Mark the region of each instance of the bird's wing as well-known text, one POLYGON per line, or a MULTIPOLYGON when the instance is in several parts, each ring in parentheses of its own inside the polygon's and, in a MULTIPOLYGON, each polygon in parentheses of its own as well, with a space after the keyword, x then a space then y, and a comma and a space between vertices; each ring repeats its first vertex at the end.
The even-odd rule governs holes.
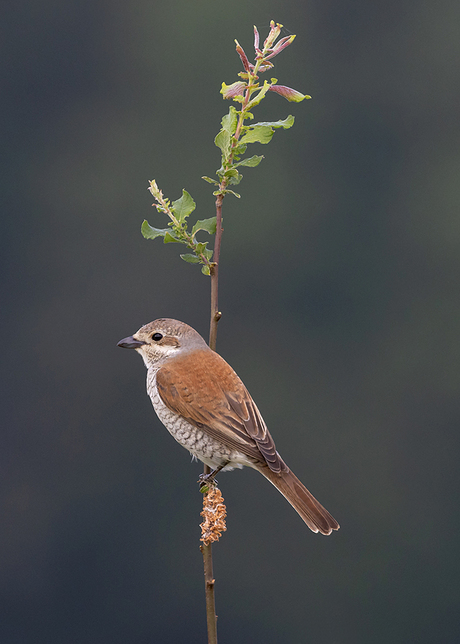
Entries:
POLYGON ((213 438, 221 442, 230 448, 240 451, 260 464, 265 464, 274 472, 286 471, 287 467, 277 452, 274 442, 257 407, 243 383, 230 366, 217 354, 207 349, 200 349, 180 358, 171 360, 158 370, 156 378, 159 395, 164 404, 172 411, 181 415, 196 427, 200 428, 213 438))

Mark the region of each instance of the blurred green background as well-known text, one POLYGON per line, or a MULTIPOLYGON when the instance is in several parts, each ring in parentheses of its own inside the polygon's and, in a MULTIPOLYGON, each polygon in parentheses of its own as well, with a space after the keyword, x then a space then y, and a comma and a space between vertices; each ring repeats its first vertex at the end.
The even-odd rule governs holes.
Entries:
POLYGON ((4 8, 0 29, 3 142, 2 167, 2 403, 0 562, 0 642, 7 644, 145 644, 155 642, 203 643, 206 639, 201 555, 198 549, 200 498, 195 481, 201 470, 162 428, 145 393, 145 369, 139 357, 116 347, 117 341, 158 316, 175 317, 208 334, 209 283, 198 268, 179 261, 177 246, 145 241, 139 233, 142 219, 162 228, 166 221, 152 207, 147 180, 155 178, 168 197, 177 199, 185 187, 197 201, 197 218, 213 216, 212 190, 200 177, 213 174, 220 161, 213 140, 228 106, 219 93, 221 82, 233 83, 240 68, 233 38, 251 52, 253 23, 266 35, 271 18, 298 35, 293 45, 275 60, 274 77, 314 98, 297 106, 270 94, 255 114, 258 121, 296 115, 294 128, 276 133, 270 146, 253 145, 250 153, 267 155, 259 168, 243 170, 242 200, 225 199, 218 349, 244 380, 260 408, 285 460, 343 526, 328 539, 311 533, 273 487, 251 470, 219 476, 228 508, 228 530, 215 550, 217 607, 221 642, 380 644, 452 642, 460 641, 458 469, 460 405, 460 268, 459 3, 404 0, 369 3, 362 0, 146 2, 18 0, 4 8))

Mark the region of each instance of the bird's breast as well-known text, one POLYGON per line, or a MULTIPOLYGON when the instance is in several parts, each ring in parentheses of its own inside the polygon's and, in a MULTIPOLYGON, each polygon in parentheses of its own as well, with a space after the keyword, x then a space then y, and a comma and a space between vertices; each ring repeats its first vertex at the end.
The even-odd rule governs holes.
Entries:
POLYGON ((253 466, 252 462, 243 454, 208 435, 204 428, 196 427, 183 416, 173 411, 166 406, 159 395, 156 379, 157 371, 149 370, 147 377, 147 391, 155 411, 159 419, 176 441, 185 448, 194 456, 214 469, 228 461, 227 469, 231 469, 245 465, 253 466))

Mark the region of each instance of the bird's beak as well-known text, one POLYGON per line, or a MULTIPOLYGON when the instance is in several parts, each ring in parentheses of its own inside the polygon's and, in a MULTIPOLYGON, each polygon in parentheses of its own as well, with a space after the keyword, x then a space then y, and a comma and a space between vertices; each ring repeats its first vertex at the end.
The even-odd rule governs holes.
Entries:
POLYGON ((139 348, 145 344, 144 342, 136 339, 132 336, 130 336, 120 340, 116 345, 122 348, 135 349, 139 348))

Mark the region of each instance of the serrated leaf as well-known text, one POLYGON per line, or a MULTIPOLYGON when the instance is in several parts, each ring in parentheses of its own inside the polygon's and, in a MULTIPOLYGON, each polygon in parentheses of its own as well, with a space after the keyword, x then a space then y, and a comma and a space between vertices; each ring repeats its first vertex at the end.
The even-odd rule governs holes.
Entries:
POLYGON ((273 122, 264 122, 256 123, 250 127, 256 127, 261 126, 275 128, 281 128, 288 129, 294 125, 295 118, 290 114, 286 119, 273 122))
POLYGON ((271 127, 263 125, 256 125, 250 127, 249 131, 240 139, 240 143, 245 143, 243 144, 258 142, 265 144, 269 143, 274 133, 273 129, 271 127))
POLYGON ((204 265, 201 270, 204 275, 210 275, 210 271, 208 266, 206 265, 204 265))
POLYGON ((153 227, 145 220, 144 220, 141 227, 141 232, 144 238, 149 239, 154 239, 158 237, 165 237, 166 233, 170 234, 168 229, 158 229, 153 227))
POLYGON ((200 263, 200 258, 192 254, 180 254, 180 257, 185 261, 189 263, 200 263))
POLYGON ((215 180, 209 177, 205 176, 201 177, 201 178, 209 183, 216 185, 219 185, 219 183, 215 180))
POLYGON ((238 117, 237 116, 237 111, 234 106, 230 106, 229 113, 222 118, 222 128, 226 131, 231 135, 235 133, 237 126, 238 117))
POLYGON ((252 167, 256 167, 261 161, 264 157, 263 155, 257 156, 259 155, 255 155, 253 156, 235 164, 234 167, 241 166, 252 167))
POLYGON ((183 222, 191 213, 195 209, 196 205, 193 199, 189 193, 183 188, 183 193, 181 198, 173 202, 171 208, 178 221, 183 222))
POLYGON ((221 149, 222 153, 225 158, 229 156, 230 150, 230 142, 231 136, 229 132, 225 130, 221 130, 215 138, 215 145, 221 149))
POLYGON ((177 238, 169 231, 167 231, 164 237, 164 243, 181 243, 181 240, 177 238))
POLYGON ((214 217, 207 219, 202 220, 198 220, 193 227, 191 233, 192 237, 194 237, 198 231, 203 230, 207 232, 211 235, 215 234, 216 230, 216 217, 214 217))

